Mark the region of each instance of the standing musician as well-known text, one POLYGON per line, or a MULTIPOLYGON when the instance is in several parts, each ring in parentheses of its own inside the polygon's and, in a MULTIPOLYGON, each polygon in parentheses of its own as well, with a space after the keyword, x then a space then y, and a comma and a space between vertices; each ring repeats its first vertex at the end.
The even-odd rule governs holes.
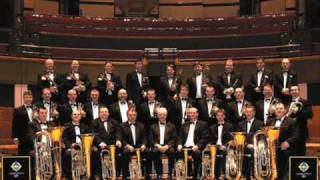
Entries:
POLYGON ((159 108, 157 112, 157 116, 159 121, 151 126, 150 129, 149 134, 150 132, 149 138, 152 156, 153 161, 155 165, 157 176, 160 180, 162 173, 163 175, 163 167, 161 161, 161 156, 162 154, 166 154, 169 160, 169 179, 172 179, 172 171, 174 163, 175 148, 176 148, 178 141, 178 135, 177 135, 175 126, 171 123, 167 121, 167 116, 168 112, 167 112, 166 108, 162 107, 160 108, 159 108))
POLYGON ((226 117, 225 112, 223 109, 219 109, 218 111, 217 109, 216 115, 217 123, 209 127, 209 144, 218 146, 217 147, 217 155, 215 169, 215 176, 219 178, 219 177, 224 175, 225 171, 225 164, 226 156, 225 158, 226 151, 226 147, 229 141, 233 139, 231 133, 232 131, 233 133, 233 128, 232 124, 226 121, 225 120, 226 117))
POLYGON ((97 89, 99 90, 101 97, 100 95, 100 100, 104 105, 108 106, 114 103, 118 100, 118 91, 122 88, 122 84, 121 80, 119 76, 113 73, 113 65, 111 61, 106 61, 104 69, 104 72, 99 74, 97 80, 97 89))
POLYGON ((205 147, 207 143, 209 138, 209 134, 208 130, 207 123, 198 119, 199 113, 198 115, 198 111, 195 107, 191 107, 188 112, 190 120, 181 126, 180 133, 180 137, 179 144, 177 148, 178 152, 182 152, 183 148, 191 148, 191 153, 193 160, 194 164, 193 179, 198 179, 198 173, 201 172, 199 166, 200 168, 201 162, 201 153, 202 151, 205 147))
POLYGON ((253 137, 256 132, 262 127, 264 126, 263 122, 261 120, 257 120, 255 117, 255 110, 254 106, 249 106, 245 107, 244 112, 246 120, 241 122, 239 122, 238 129, 239 132, 245 132, 246 134, 246 139, 245 154, 248 154, 252 156, 245 156, 244 159, 244 164, 243 173, 246 178, 249 179, 253 176, 253 161, 252 163, 253 157, 253 137))
POLYGON ((84 104, 83 109, 86 113, 86 117, 82 119, 83 122, 90 127, 91 127, 93 120, 98 118, 99 117, 99 113, 100 107, 101 107, 105 106, 99 102, 100 94, 98 90, 96 89, 92 89, 90 93, 90 101, 84 104))
POLYGON ((135 105, 131 102, 133 101, 127 101, 128 95, 126 90, 124 89, 120 89, 118 92, 118 98, 119 100, 111 105, 110 107, 110 111, 111 117, 119 122, 119 124, 125 122, 129 121, 128 120, 127 112, 130 107, 135 107, 135 105))
POLYGON ((278 103, 275 107, 275 118, 272 118, 268 120, 267 126, 274 126, 278 128, 280 128, 280 132, 276 154, 277 156, 277 161, 278 175, 279 179, 284 179, 288 178, 289 157, 293 155, 295 156, 294 151, 297 146, 299 139, 299 128, 298 123, 291 118, 286 116, 287 112, 283 103, 278 103))
POLYGON ((59 112, 57 111, 58 105, 54 102, 51 100, 52 95, 50 89, 48 88, 44 88, 42 91, 42 101, 39 102, 34 105, 38 108, 43 107, 45 107, 47 110, 47 121, 50 122, 55 122, 57 121, 59 116, 59 112))
MULTIPOLYGON (((141 159, 143 159, 147 158, 147 140, 146 135, 145 128, 143 124, 139 122, 136 122, 137 117, 137 113, 135 109, 136 108, 129 108, 127 112, 128 120, 129 121, 125 122, 120 125, 120 130, 122 139, 122 143, 124 148, 123 153, 123 158, 122 162, 123 168, 123 179, 127 179, 127 178, 129 174, 129 164, 131 156, 136 154, 136 149, 139 149, 141 152, 141 159)), ((143 163, 146 170, 145 179, 149 179, 150 166, 150 162, 146 161, 141 162, 139 163, 143 163), (147 162, 148 164, 147 166, 144 162, 147 162)))
POLYGON ((62 140, 65 146, 65 148, 63 152, 64 157, 63 158, 64 161, 62 161, 63 169, 64 173, 68 179, 71 179, 71 174, 72 170, 71 166, 72 162, 72 157, 71 157, 73 149, 78 148, 77 144, 81 144, 82 142, 80 135, 83 134, 90 133, 91 129, 83 123, 81 123, 81 112, 77 110, 74 110, 71 115, 72 121, 65 124, 65 129, 62 136, 62 140))
MULTIPOLYGON (((98 147, 99 152, 94 152, 94 156, 93 160, 94 166, 93 165, 96 176, 98 173, 100 178, 101 172, 102 174, 101 169, 100 151, 106 149, 110 147, 110 145, 116 145, 120 149, 122 145, 121 140, 121 135, 118 122, 110 117, 109 115, 110 115, 108 108, 104 106, 100 106, 99 111, 99 117, 92 121, 92 129, 95 134, 94 143, 93 143, 95 147, 98 147)), ((120 163, 120 159, 118 160, 117 163, 120 163)), ((116 173, 119 174, 121 173, 116 173)))
POLYGON ((78 101, 84 104, 86 102, 87 98, 87 94, 91 88, 91 83, 89 79, 88 74, 81 72, 80 71, 80 65, 79 61, 75 60, 73 60, 70 67, 71 67, 71 72, 65 76, 66 78, 64 84, 64 88, 66 93, 67 92, 71 89, 77 90, 76 91, 78 95, 77 100, 78 101))
POLYGON ((308 120, 312 118, 313 116, 312 107, 308 100, 304 99, 300 97, 300 90, 298 86, 291 86, 290 91, 290 93, 292 97, 292 101, 289 105, 288 103, 289 109, 289 114, 291 118, 295 119, 299 127, 299 139, 297 145, 296 151, 296 155, 305 156, 306 154, 306 140, 308 137, 308 120), (295 109, 294 105, 295 106, 297 107, 295 109))
POLYGON ((135 61, 135 70, 132 72, 127 74, 126 81, 126 86, 128 93, 129 99, 133 101, 133 103, 138 104, 140 104, 145 101, 143 100, 145 99, 147 90, 149 87, 150 86, 149 79, 146 73, 142 72, 143 70, 143 64, 142 59, 138 59, 140 60, 135 61))

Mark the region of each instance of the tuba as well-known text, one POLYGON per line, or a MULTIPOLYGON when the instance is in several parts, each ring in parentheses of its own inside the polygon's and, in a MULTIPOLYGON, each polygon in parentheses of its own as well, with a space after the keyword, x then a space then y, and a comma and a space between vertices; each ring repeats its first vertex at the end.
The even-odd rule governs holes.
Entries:
POLYGON ((64 127, 52 127, 54 128, 50 128, 50 135, 52 142, 52 149, 54 161, 54 166, 56 178, 58 180, 60 180, 62 176, 62 166, 61 159, 62 141, 62 136, 64 129, 64 127))
POLYGON ((140 149, 141 148, 137 148, 135 149, 136 153, 136 156, 132 156, 131 159, 131 161, 129 165, 130 179, 133 180, 142 179, 141 161, 140 149))
POLYGON ((115 145, 111 145, 110 147, 109 145, 109 149, 105 149, 101 150, 100 156, 101 160, 102 168, 102 179, 116 179, 116 170, 115 157, 116 149, 115 145))
POLYGON ((214 145, 207 145, 205 149, 203 150, 202 155, 202 178, 200 179, 213 180, 215 177, 215 163, 216 159, 217 147, 214 145))
POLYGON ((253 138, 254 152, 254 172, 255 176, 258 180, 262 180, 267 179, 273 180, 277 178, 276 156, 276 152, 275 147, 276 141, 279 137, 279 129, 277 129, 273 127, 264 127, 264 128, 256 133, 253 138))
POLYGON ((227 179, 238 180, 241 178, 242 174, 242 166, 243 162, 244 150, 245 139, 246 137, 244 132, 232 132, 234 140, 227 146, 226 163, 226 177, 227 179))
POLYGON ((36 180, 48 180, 52 178, 54 172, 53 167, 53 163, 51 147, 51 140, 50 133, 44 130, 37 132, 34 141, 35 153, 36 167, 35 172, 36 170, 36 180))

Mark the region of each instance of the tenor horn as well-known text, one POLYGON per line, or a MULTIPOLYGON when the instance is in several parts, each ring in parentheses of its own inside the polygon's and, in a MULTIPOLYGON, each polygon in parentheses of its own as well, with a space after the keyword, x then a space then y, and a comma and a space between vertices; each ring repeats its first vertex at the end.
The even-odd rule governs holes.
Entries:
POLYGON ((58 180, 60 180, 62 176, 62 166, 61 159, 62 141, 62 135, 64 131, 64 127, 53 127, 51 128, 50 129, 50 135, 52 142, 52 149, 54 160, 54 166, 56 178, 58 180))

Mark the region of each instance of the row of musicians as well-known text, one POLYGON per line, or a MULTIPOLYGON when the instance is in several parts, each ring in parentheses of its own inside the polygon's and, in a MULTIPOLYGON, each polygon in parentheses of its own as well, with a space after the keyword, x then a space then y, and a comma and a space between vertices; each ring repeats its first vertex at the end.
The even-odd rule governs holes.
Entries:
MULTIPOLYGON (((195 167, 201 167, 201 151, 209 144, 217 145, 224 152, 228 143, 232 139, 231 132, 236 131, 246 132, 246 147, 249 151, 253 149, 252 140, 253 134, 259 130, 264 125, 262 121, 255 119, 255 108, 252 106, 245 107, 246 121, 240 122, 237 129, 233 128, 232 124, 225 121, 225 114, 224 110, 218 110, 216 115, 218 123, 210 127, 205 122, 198 119, 198 110, 192 106, 188 112, 189 120, 181 126, 179 134, 173 124, 167 121, 167 110, 164 108, 159 108, 158 113, 158 123, 153 124, 150 128, 149 133, 147 133, 143 124, 136 121, 137 117, 137 112, 133 107, 127 111, 128 121, 119 125, 114 119, 110 118, 108 109, 105 107, 100 107, 100 117, 94 120, 92 129, 80 122, 81 116, 80 111, 73 111, 72 116, 72 121, 66 124, 63 136, 63 142, 65 146, 64 157, 64 168, 66 176, 70 176, 71 166, 71 150, 76 143, 81 143, 80 134, 90 133, 91 132, 95 133, 94 144, 98 149, 102 149, 106 148, 110 145, 116 145, 122 152, 121 159, 117 158, 117 166, 122 169, 123 177, 128 177, 128 164, 130 160, 130 156, 135 153, 135 148, 140 148, 142 153, 142 159, 153 159, 157 174, 161 176, 161 166, 160 155, 163 153, 169 157, 169 172, 172 172, 174 162, 176 158, 180 157, 180 153, 184 147, 192 149, 191 153, 195 167)), ((289 155, 295 155, 294 147, 295 149, 299 136, 299 127, 296 122, 286 115, 286 111, 283 103, 276 104, 275 118, 269 119, 267 125, 274 126, 280 128, 280 135, 277 148, 277 156, 280 179, 285 177, 287 170, 289 155)), ((46 121, 46 109, 39 109, 39 118, 32 123, 33 134, 37 131, 41 130, 43 126, 42 123, 49 125, 46 121)), ((101 172, 100 166, 95 166, 99 161, 99 153, 93 155, 95 174, 101 172)), ((248 177, 252 176, 250 163, 247 162, 244 169, 244 173, 248 177)), ((223 169, 223 161, 217 161, 216 174, 223 172, 219 167, 223 169)), ((145 165, 147 174, 144 175, 147 177, 150 172, 151 162, 147 160, 145 165)), ((194 168, 192 174, 194 179, 197 179, 200 168, 194 168)))

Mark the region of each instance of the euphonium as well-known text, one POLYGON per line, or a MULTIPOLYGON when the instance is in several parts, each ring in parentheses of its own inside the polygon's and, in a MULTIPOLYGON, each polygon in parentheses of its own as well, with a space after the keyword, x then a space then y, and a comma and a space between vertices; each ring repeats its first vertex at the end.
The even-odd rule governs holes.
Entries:
POLYGON ((84 134, 80 135, 81 137, 82 143, 82 147, 85 155, 86 169, 86 176, 89 180, 91 176, 91 153, 92 145, 94 138, 94 134, 84 134))
POLYGON ((213 180, 215 177, 215 167, 216 155, 217 149, 215 145, 207 145, 205 149, 203 150, 202 155, 202 178, 200 179, 213 180))
POLYGON ((72 167, 71 165, 72 179, 75 180, 80 180, 81 178, 81 177, 85 176, 86 172, 86 165, 85 154, 83 150, 83 145, 82 147, 81 143, 77 143, 72 147, 71 154, 71 161, 72 167))
POLYGON ((54 128, 50 128, 50 134, 52 142, 52 150, 54 159, 55 171, 55 175, 57 180, 60 180, 62 175, 61 155, 62 145, 62 136, 64 129, 64 127, 52 127, 54 128))
POLYGON ((116 149, 115 145, 111 145, 110 144, 109 149, 105 149, 101 150, 100 156, 101 160, 102 168, 102 178, 105 179, 115 179, 116 177, 116 166, 115 161, 116 149))
POLYGON ((51 179, 53 175, 54 171, 53 170, 53 162, 51 148, 51 140, 49 132, 43 130, 38 132, 37 131, 34 141, 35 152, 36 166, 36 180, 44 180, 51 179))
POLYGON ((175 164, 175 170, 176 180, 186 180, 188 175, 188 150, 191 150, 187 148, 184 148, 183 151, 184 157, 183 155, 184 159, 185 160, 178 160, 175 164))
POLYGON ((233 135, 234 140, 227 146, 226 165, 226 178, 228 179, 237 180, 241 178, 242 174, 242 168, 244 152, 245 134, 246 133, 240 132, 234 132, 233 135))
POLYGON ((135 149, 136 153, 136 156, 131 157, 131 161, 129 165, 130 179, 134 180, 141 179, 142 179, 141 161, 140 149, 138 148, 135 149))

